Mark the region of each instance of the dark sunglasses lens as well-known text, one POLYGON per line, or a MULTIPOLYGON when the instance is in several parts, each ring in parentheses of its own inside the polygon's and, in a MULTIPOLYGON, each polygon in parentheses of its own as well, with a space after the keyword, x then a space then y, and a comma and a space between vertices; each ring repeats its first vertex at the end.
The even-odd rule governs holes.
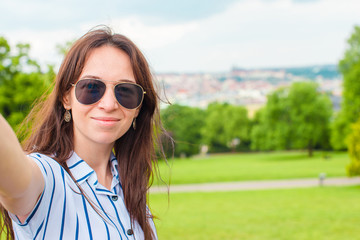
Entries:
POLYGON ((106 85, 102 82, 98 80, 86 79, 84 80, 80 80, 76 85, 75 94, 78 101, 83 104, 87 105, 95 103, 101 99, 104 94, 106 89, 106 85))
POLYGON ((141 103, 143 98, 143 91, 141 87, 137 85, 129 83, 122 83, 115 86, 115 94, 116 98, 121 105, 126 108, 130 109, 134 109, 138 107, 141 103))

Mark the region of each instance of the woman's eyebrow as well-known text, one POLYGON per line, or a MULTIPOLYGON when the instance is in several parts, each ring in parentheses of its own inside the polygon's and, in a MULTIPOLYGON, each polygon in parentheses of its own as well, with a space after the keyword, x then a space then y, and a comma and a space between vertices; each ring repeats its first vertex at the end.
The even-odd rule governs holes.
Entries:
POLYGON ((126 79, 121 79, 117 81, 122 82, 128 82, 133 83, 133 81, 126 79))
POLYGON ((82 76, 81 79, 99 79, 100 81, 101 78, 97 76, 91 75, 84 75, 86 76, 82 76))
POLYGON ((100 80, 106 82, 120 83, 125 82, 133 83, 134 81, 136 82, 135 80, 131 81, 133 80, 125 79, 121 79, 114 81, 103 79, 101 77, 92 75, 84 75, 86 76, 82 76, 81 79, 93 79, 100 80))

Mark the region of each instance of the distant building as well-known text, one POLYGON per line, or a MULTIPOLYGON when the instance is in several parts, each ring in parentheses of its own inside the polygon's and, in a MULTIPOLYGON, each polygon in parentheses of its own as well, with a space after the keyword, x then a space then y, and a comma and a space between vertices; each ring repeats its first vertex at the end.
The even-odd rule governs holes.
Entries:
POLYGON ((255 112, 266 103, 266 96, 273 91, 283 86, 289 86, 292 82, 303 81, 314 81, 318 83, 321 91, 327 92, 330 96, 336 111, 340 109, 341 95, 341 85, 342 81, 335 65, 326 65, 322 66, 314 66, 298 68, 258 69, 249 69, 233 68, 230 72, 213 74, 207 73, 198 73, 194 74, 178 73, 156 74, 157 79, 166 92, 162 97, 167 99, 171 102, 194 107, 206 108, 211 102, 226 102, 236 105, 242 105, 247 107, 250 116, 253 116, 255 112))

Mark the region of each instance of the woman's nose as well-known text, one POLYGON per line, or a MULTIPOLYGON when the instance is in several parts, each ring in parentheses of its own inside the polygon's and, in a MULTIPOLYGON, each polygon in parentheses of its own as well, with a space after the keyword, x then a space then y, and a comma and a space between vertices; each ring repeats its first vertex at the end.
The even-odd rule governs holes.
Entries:
POLYGON ((116 98, 114 94, 113 88, 107 86, 106 90, 103 96, 99 102, 98 106, 103 109, 107 111, 112 111, 110 110, 118 109, 119 107, 119 103, 118 103, 116 98))

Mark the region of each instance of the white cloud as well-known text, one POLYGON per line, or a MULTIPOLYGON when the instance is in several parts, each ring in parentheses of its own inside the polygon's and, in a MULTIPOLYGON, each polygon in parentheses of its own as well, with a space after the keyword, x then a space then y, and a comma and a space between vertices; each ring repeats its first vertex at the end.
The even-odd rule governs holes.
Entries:
MULTIPOLYGON (((166 24, 166 23, 155 25, 151 25, 146 23, 146 19, 139 18, 138 16, 131 16, 124 18, 117 18, 111 19, 106 21, 105 24, 111 27, 114 31, 125 35, 132 39, 135 42, 142 48, 147 49, 156 49, 160 47, 167 46, 180 40, 183 36, 187 35, 191 35, 199 26, 196 22, 192 22, 172 24, 166 24)), ((94 23, 89 23, 81 27, 84 29, 89 29, 97 24, 94 23)))
POLYGON ((16 30, 8 31, 5 35, 12 43, 23 42, 29 42, 32 47, 32 55, 42 62, 59 62, 59 57, 56 53, 55 45, 79 37, 91 28, 99 24, 107 24, 115 30, 131 38, 145 53, 156 71, 225 71, 234 65, 245 67, 287 66, 329 63, 336 63, 341 57, 345 49, 347 39, 351 33, 355 24, 360 24, 360 15, 358 11, 360 7, 360 1, 354 0, 323 0, 300 3, 289 0, 274 0, 270 1, 258 0, 243 0, 229 6, 225 11, 204 19, 179 23, 170 23, 155 21, 150 21, 140 16, 101 16, 102 22, 97 21, 76 23, 70 28, 56 29, 50 31, 30 30, 16 30))
POLYGON ((13 45, 20 42, 25 43, 30 43, 31 47, 31 56, 41 63, 60 64, 61 57, 57 52, 56 46, 59 44, 63 44, 67 41, 78 38, 97 25, 104 24, 109 26, 116 32, 126 35, 131 39, 144 51, 153 50, 163 47, 170 46, 184 36, 197 29, 196 23, 174 24, 148 25, 139 18, 133 17, 126 17, 128 18, 117 19, 94 23, 79 24, 70 29, 55 29, 51 31, 33 30, 29 29, 25 30, 17 30, 6 32, 5 36, 9 41, 13 45))
POLYGON ((60 63, 62 57, 58 53, 56 47, 59 44, 63 44, 67 41, 78 37, 75 30, 64 30, 42 31, 36 30, 36 31, 28 29, 30 30, 17 30, 4 34, 13 48, 15 44, 20 43, 29 43, 31 47, 30 52, 30 56, 34 58, 38 62, 43 65, 50 64, 54 64, 58 67, 60 63))
POLYGON ((176 47, 166 48, 160 53, 153 50, 149 56, 154 56, 155 63, 160 69, 189 70, 195 71, 200 70, 228 70, 233 64, 243 67, 255 67, 286 66, 332 63, 336 63, 341 57, 348 37, 356 23, 360 23, 360 16, 357 11, 360 7, 360 2, 353 0, 346 0, 341 2, 334 0, 326 0, 302 3, 295 3, 289 0, 268 1, 252 0, 240 1, 221 13, 197 22, 198 30, 190 35, 184 36, 181 41, 176 43, 176 47), (177 57, 169 61, 160 56, 172 51, 177 57))

